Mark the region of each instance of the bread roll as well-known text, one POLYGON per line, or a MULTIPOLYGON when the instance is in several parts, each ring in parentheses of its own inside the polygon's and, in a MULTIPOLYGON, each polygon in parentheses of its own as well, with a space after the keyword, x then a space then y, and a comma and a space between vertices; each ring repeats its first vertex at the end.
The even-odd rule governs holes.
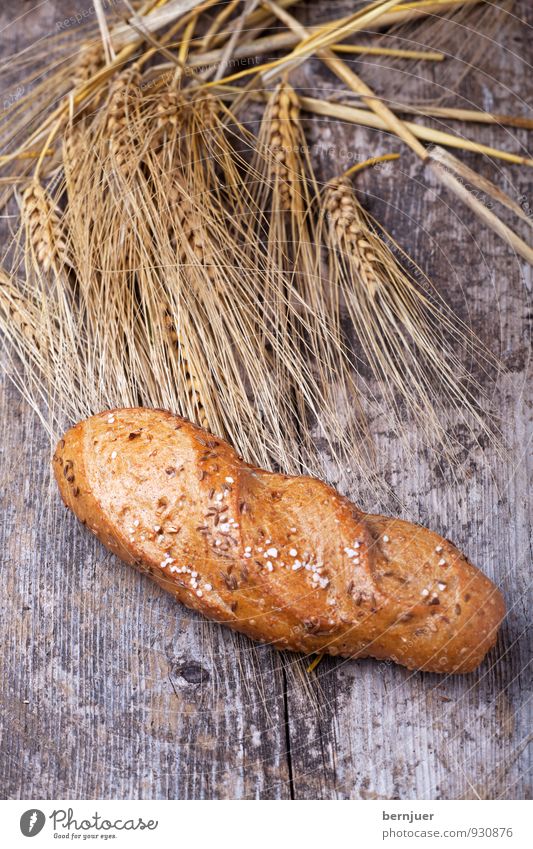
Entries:
POLYGON ((370 657, 393 660, 409 668, 445 673, 473 671, 494 644, 505 609, 501 592, 448 541, 424 528, 405 521, 365 513, 326 484, 316 479, 267 472, 244 462, 225 441, 166 411, 141 409, 118 409, 91 417, 71 428, 59 442, 52 462, 63 501, 112 553, 148 574, 185 605, 256 640, 266 641, 279 648, 308 653, 323 652, 350 658, 370 657))

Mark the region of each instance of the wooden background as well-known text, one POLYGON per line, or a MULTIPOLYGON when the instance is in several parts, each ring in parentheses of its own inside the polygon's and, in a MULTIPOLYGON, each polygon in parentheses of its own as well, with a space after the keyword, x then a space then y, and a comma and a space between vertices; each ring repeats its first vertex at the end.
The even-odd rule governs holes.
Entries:
MULTIPOLYGON (((309 675, 303 660, 255 645, 187 612, 146 579, 117 562, 59 507, 57 494, 50 485, 49 443, 34 415, 5 378, 0 384, 0 466, 2 521, 0 526, 1 640, 0 791, 5 798, 184 798, 345 799, 531 798, 531 727, 530 650, 531 458, 532 384, 529 380, 532 270, 438 185, 404 147, 396 165, 363 173, 358 183, 364 202, 431 276, 444 295, 502 360, 502 373, 486 386, 500 415, 510 454, 503 459, 494 448, 465 444, 456 477, 420 444, 417 467, 406 462, 399 444, 375 421, 381 469, 396 491, 404 518, 424 522, 453 540, 502 587, 510 608, 496 649, 478 671, 463 677, 414 674, 390 664, 326 659, 309 675)), ((532 116, 532 4, 522 0, 491 39, 480 39, 476 67, 458 84, 461 96, 456 104, 532 116)), ((318 168, 326 178, 358 158, 399 148, 387 135, 312 117, 307 123, 318 168)), ((4 56, 56 29, 57 23, 90 3, 52 0, 43 3, 3 4, 0 13, 1 50, 4 56)), ((403 98, 446 96, 456 65, 404 69, 362 58, 356 67, 379 91, 401 93, 403 98)), ((531 210, 533 206, 533 171, 475 156, 463 157, 531 210)), ((525 152, 532 139, 522 130, 454 125, 449 128, 511 150, 525 152)), ((296 83, 309 89, 339 86, 315 59, 297 74, 296 83)), ((357 7, 356 1, 307 4, 307 20, 331 17, 357 7)), ((450 54, 461 53, 473 35, 465 26, 455 26, 450 54)), ((348 472, 333 472, 330 479, 357 498, 357 480, 348 472)), ((386 505, 364 503, 369 510, 386 505)))

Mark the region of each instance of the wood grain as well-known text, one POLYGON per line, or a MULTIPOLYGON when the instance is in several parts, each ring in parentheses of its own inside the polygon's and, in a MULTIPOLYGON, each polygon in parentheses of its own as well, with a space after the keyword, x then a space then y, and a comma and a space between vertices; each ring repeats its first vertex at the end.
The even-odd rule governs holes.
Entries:
MULTIPOLYGON (((380 470, 398 496, 385 505, 367 493, 362 507, 370 511, 383 509, 423 523, 448 536, 503 589, 510 609, 497 648, 478 671, 462 678, 410 673, 391 664, 324 659, 313 674, 305 672, 305 660, 253 645, 179 607, 153 584, 113 559, 64 511, 50 482, 50 447, 36 418, 5 378, 0 385, 0 468, 2 515, 0 534, 2 607, 0 792, 4 798, 271 798, 276 799, 419 798, 531 798, 531 632, 531 452, 533 401, 530 369, 532 271, 453 199, 404 147, 400 149, 386 134, 308 116, 305 120, 317 166, 324 179, 366 156, 401 149, 399 163, 361 173, 357 184, 365 204, 429 273, 442 294, 503 361, 497 381, 487 376, 486 387, 501 418, 508 453, 464 442, 456 474, 410 432, 419 461, 414 465, 378 418, 373 421, 380 470)), ((531 62, 530 7, 524 0, 471 74, 460 82, 461 107, 476 103, 495 111, 528 115, 533 89, 523 61, 531 62)), ((66 0, 24 7, 25 17, 17 21, 14 9, 0 10, 3 56, 49 32, 81 4, 66 0)), ((496 181, 518 201, 533 207, 532 172, 465 154, 464 160, 496 181)), ((526 131, 451 125, 478 140, 525 153, 531 144, 526 131)), ((310 93, 341 86, 315 59, 297 71, 294 82, 310 93)), ((438 68, 404 78, 403 97, 435 97, 438 68)), ((392 70, 364 58, 353 67, 379 91, 386 91, 392 70)), ((331 468, 330 481, 356 500, 361 496, 354 473, 331 468)), ((304 22, 330 16, 310 8, 304 22)), ((357 6, 350 0, 336 3, 340 14, 357 6)))

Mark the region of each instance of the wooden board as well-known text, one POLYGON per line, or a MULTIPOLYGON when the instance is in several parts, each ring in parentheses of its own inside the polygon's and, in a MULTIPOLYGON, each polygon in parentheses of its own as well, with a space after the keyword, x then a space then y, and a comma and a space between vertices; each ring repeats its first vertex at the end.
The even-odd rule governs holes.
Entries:
MULTIPOLYGON (((303 659, 249 643, 181 608, 154 585, 113 559, 61 508, 50 481, 49 446, 37 419, 5 378, 0 385, 0 469, 2 513, 0 528, 1 641, 0 792, 5 798, 174 798, 352 799, 531 798, 531 634, 527 632, 531 606, 531 453, 533 399, 529 369, 532 271, 437 184, 412 155, 385 134, 310 117, 306 123, 320 175, 327 177, 372 154, 401 149, 402 159, 391 167, 364 172, 357 183, 365 203, 430 275, 442 294, 503 361, 501 375, 485 384, 501 417, 508 453, 465 443, 456 475, 411 434, 419 462, 409 463, 401 446, 377 420, 373 423, 380 469, 397 494, 403 517, 429 525, 452 539, 503 588, 510 609, 496 649, 478 671, 461 678, 412 673, 390 664, 326 659, 309 675, 303 659)), ((476 68, 459 84, 463 107, 473 103, 495 111, 527 114, 533 83, 525 62, 532 60, 530 35, 520 19, 532 14, 527 0, 521 1, 492 44, 486 41, 476 68)), ((64 1, 39 4, 0 10, 3 56, 55 29, 82 4, 64 1)), ((533 209, 533 171, 466 155, 464 159, 500 184, 517 200, 533 209)), ((509 150, 526 150, 531 137, 523 131, 449 124, 450 128, 509 150)), ((440 66, 404 76, 403 97, 434 97, 440 66)), ((365 57, 355 67, 381 92, 403 73, 365 57)), ((294 82, 311 89, 341 88, 315 59, 295 74, 294 82)), ((307 9, 307 21, 355 9, 357 3, 346 0, 307 9)), ((331 480, 356 497, 359 488, 353 472, 331 469, 331 480)), ((457 52, 464 48, 465 30, 456 26, 457 52)), ((393 508, 369 497, 365 509, 393 508)), ((519 231, 532 241, 526 224, 519 231)))

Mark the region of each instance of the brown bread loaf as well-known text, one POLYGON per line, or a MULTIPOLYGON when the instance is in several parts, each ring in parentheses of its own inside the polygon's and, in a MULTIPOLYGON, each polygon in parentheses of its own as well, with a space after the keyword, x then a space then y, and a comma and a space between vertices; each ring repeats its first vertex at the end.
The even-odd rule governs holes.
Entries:
POLYGON ((441 672, 467 672, 475 668, 494 644, 505 609, 501 592, 448 541, 426 529, 401 520, 366 514, 320 480, 270 473, 243 462, 227 443, 169 412, 139 408, 108 411, 75 425, 58 444, 52 463, 64 502, 115 555, 144 571, 185 605, 254 639, 270 642, 278 648, 311 653, 391 659, 410 668, 441 672))

